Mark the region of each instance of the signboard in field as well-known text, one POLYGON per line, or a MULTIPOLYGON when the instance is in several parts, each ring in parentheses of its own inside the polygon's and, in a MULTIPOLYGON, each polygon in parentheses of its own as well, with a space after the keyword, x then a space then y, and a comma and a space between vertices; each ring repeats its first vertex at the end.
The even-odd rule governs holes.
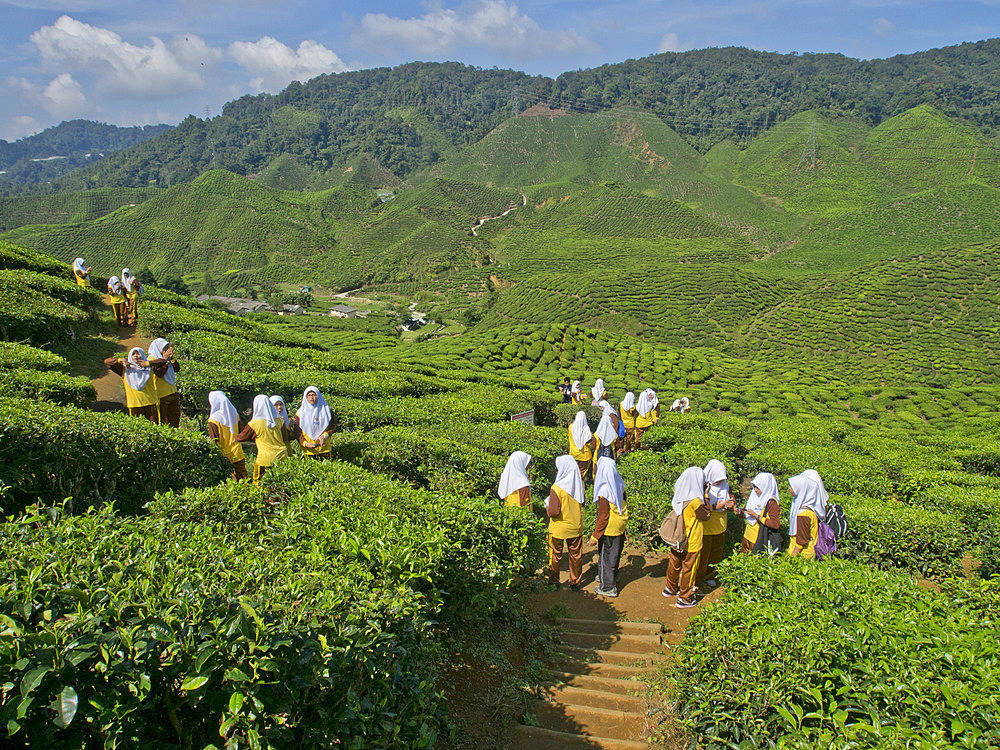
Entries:
POLYGON ((512 415, 510 420, 513 422, 515 421, 524 423, 534 427, 534 410, 530 410, 528 411, 512 415))

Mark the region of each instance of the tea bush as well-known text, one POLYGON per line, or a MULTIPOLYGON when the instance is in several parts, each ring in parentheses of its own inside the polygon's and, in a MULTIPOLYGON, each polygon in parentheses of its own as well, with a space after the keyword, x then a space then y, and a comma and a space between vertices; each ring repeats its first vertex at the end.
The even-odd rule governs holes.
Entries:
POLYGON ((90 378, 70 376, 58 371, 40 371, 32 369, 22 368, 12 370, 0 369, 0 396, 38 399, 66 405, 83 406, 95 400, 96 393, 90 378))
POLYGON ((159 491, 209 485, 223 480, 231 471, 231 464, 203 436, 150 423, 145 420, 114 413, 93 413, 78 408, 22 399, 0 398, 0 479, 12 489, 4 499, 4 514, 16 513, 37 499, 48 505, 58 505, 69 497, 71 510, 78 512, 92 506, 115 501, 119 510, 125 513, 135 513, 159 491))
POLYGON ((11 369, 31 369, 41 371, 49 371, 54 370, 68 372, 70 363, 64 358, 56 354, 27 345, 7 342, 0 342, 0 371, 11 369))
POLYGON ((771 560, 758 556, 738 556, 722 563, 720 574, 727 588, 726 595, 694 620, 677 650, 673 673, 680 714, 705 748, 919 747, 990 748, 1000 743, 1000 709, 994 699, 1000 689, 1000 650, 994 618, 984 620, 978 608, 916 586, 909 577, 842 560, 815 562, 785 558, 771 560))

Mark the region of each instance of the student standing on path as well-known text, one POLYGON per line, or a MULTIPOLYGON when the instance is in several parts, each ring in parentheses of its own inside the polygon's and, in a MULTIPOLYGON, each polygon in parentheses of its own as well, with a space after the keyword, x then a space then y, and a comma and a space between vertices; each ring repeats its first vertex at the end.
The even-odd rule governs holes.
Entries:
POLYGON ((636 405, 637 415, 635 421, 634 446, 636 450, 640 449, 642 437, 648 429, 658 422, 660 417, 660 406, 657 395, 653 389, 646 389, 640 394, 636 405))
POLYGON ((153 376, 154 386, 158 401, 158 422, 179 429, 181 411, 180 406, 180 399, 176 383, 176 373, 180 370, 179 365, 174 358, 174 351, 172 346, 165 338, 157 338, 149 346, 149 361, 153 376))
POLYGON ((776 479, 772 473, 758 473, 753 479, 751 483, 752 488, 746 504, 741 513, 746 520, 745 532, 741 544, 741 554, 748 554, 753 551, 763 527, 770 529, 777 530, 780 525, 779 493, 776 479))
POLYGON ((129 268, 123 268, 121 278, 125 293, 126 301, 125 309, 127 325, 134 327, 138 321, 138 299, 139 295, 144 294, 144 287, 132 274, 129 268))
POLYGON ((142 347, 134 347, 129 351, 126 361, 111 356, 103 361, 107 368, 122 377, 126 398, 126 405, 131 416, 142 417, 154 423, 158 422, 157 398, 151 370, 142 347))
POLYGON ((706 482, 704 471, 701 467, 692 466, 684 470, 675 482, 672 504, 672 512, 683 519, 686 541, 685 551, 681 552, 671 549, 666 578, 666 585, 662 592, 664 597, 677 597, 676 608, 688 608, 696 605, 695 592, 696 577, 703 543, 703 524, 709 517, 711 512, 705 501, 706 482))
POLYGON ((210 412, 208 417, 207 428, 209 439, 216 443, 221 451, 232 464, 232 477, 237 480, 247 479, 246 461, 242 446, 235 438, 240 432, 238 412, 225 393, 221 391, 211 391, 209 395, 210 412))
MULTIPOLYGON (((616 428, 616 421, 613 408, 608 405, 608 409, 604 411, 598 426, 593 436, 596 442, 593 459, 595 464, 595 482, 596 480, 596 464, 603 456, 615 460, 615 446, 618 436, 618 432, 616 428)), ((608 404, 605 400, 602 404, 608 404)))
POLYGON ((571 403, 575 405, 581 405, 583 402, 583 396, 581 388, 581 384, 579 380, 575 380, 572 384, 571 389, 571 403))
POLYGON ((73 269, 74 277, 77 284, 82 287, 91 287, 90 274, 91 269, 86 264, 83 258, 79 257, 74 260, 73 269))
POLYGON ((253 483, 258 484, 265 471, 277 461, 286 457, 287 453, 286 443, 287 431, 282 420, 278 418, 273 405, 267 395, 259 394, 254 398, 252 417, 247 425, 235 439, 240 442, 255 440, 257 453, 253 469, 253 483))
POLYGON ((596 448, 596 441, 589 427, 585 413, 581 410, 577 412, 573 424, 568 427, 569 447, 569 454, 577 462, 582 480, 586 480, 590 473, 594 449, 596 448))
POLYGON ((546 510, 549 521, 548 537, 549 543, 549 582, 558 587, 560 583, 560 571, 564 542, 568 551, 569 577, 570 587, 575 590, 579 587, 582 576, 582 505, 585 499, 584 485, 576 462, 570 455, 557 456, 555 463, 557 474, 546 503, 546 510))
POLYGON ((603 379, 598 378, 592 388, 592 403, 597 404, 603 400, 605 400, 608 396, 603 379))
POLYGON ((118 276, 113 276, 108 280, 107 290, 117 323, 121 328, 127 325, 125 306, 126 301, 124 288, 118 276))
POLYGON ((710 517, 704 524, 703 546, 697 579, 699 586, 703 582, 710 587, 717 586, 715 565, 722 561, 729 509, 734 508, 736 503, 732 500, 725 465, 717 459, 711 459, 704 469, 707 485, 707 501, 711 511, 710 517))
POLYGON ((305 390, 299 407, 296 414, 296 419, 300 433, 298 438, 304 455, 319 460, 329 459, 331 454, 331 448, 327 438, 335 431, 336 423, 329 407, 318 388, 309 385, 305 390))
POLYGON ((629 390, 626 394, 620 405, 620 417, 626 433, 619 451, 619 455, 630 452, 633 448, 635 440, 635 421, 638 414, 636 407, 636 399, 634 393, 629 390))
POLYGON ((283 422, 288 433, 286 443, 287 457, 294 456, 293 443, 300 439, 301 433, 297 422, 289 413, 285 403, 280 395, 271 395, 270 399, 278 416, 283 422))
POLYGON ((598 507, 595 529, 590 539, 598 544, 598 579, 594 589, 596 594, 613 598, 618 596, 618 574, 620 559, 623 549, 628 516, 624 483, 612 458, 603 457, 598 460, 593 491, 593 500, 598 507))
POLYGON ((790 539, 789 556, 801 556, 807 559, 814 559, 819 530, 818 523, 826 520, 826 507, 829 497, 819 474, 814 470, 806 470, 801 474, 788 479, 793 499, 789 520, 789 533, 790 539))
POLYGON ((498 490, 499 497, 503 500, 506 507, 524 508, 531 504, 530 480, 526 470, 531 458, 529 454, 523 451, 515 451, 508 459, 499 481, 498 490))

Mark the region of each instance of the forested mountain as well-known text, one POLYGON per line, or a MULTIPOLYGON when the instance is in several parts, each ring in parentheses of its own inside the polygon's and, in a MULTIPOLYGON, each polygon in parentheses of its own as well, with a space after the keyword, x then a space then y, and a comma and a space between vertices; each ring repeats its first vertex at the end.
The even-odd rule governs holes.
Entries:
POLYGON ((149 125, 141 127, 120 127, 92 121, 79 119, 60 123, 37 134, 12 142, 0 140, 0 178, 15 183, 31 183, 54 179, 76 168, 88 165, 110 154, 154 137, 172 128, 168 125, 149 125))
POLYGON ((97 187, 164 187, 190 181, 208 169, 219 168, 259 178, 277 188, 287 185, 272 174, 274 161, 281 157, 279 175, 295 175, 291 182, 300 189, 330 187, 350 180, 379 185, 420 172, 460 148, 477 141, 513 114, 515 98, 521 111, 537 103, 578 112, 603 111, 619 105, 634 105, 654 113, 702 152, 723 141, 744 142, 807 109, 854 115, 871 127, 920 104, 928 104, 991 135, 1000 124, 1000 96, 993 82, 1000 77, 1000 40, 994 39, 879 60, 858 60, 835 54, 776 54, 735 47, 662 54, 562 75, 553 80, 508 70, 484 70, 455 63, 420 63, 320 76, 304 84, 294 82, 278 95, 245 96, 226 105, 221 116, 207 121, 189 117, 178 128, 59 181, 57 189, 76 190, 97 187), (359 161, 370 167, 361 181, 352 166, 359 161))

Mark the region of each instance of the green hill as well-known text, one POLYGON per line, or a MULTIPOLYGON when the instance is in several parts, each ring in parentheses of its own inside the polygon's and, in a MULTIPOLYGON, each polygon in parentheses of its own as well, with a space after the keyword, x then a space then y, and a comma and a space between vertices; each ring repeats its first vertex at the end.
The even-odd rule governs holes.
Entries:
POLYGON ((99 218, 123 206, 141 203, 158 192, 158 188, 100 188, 95 190, 30 196, 0 197, 0 231, 8 231, 27 224, 76 224, 99 218))

